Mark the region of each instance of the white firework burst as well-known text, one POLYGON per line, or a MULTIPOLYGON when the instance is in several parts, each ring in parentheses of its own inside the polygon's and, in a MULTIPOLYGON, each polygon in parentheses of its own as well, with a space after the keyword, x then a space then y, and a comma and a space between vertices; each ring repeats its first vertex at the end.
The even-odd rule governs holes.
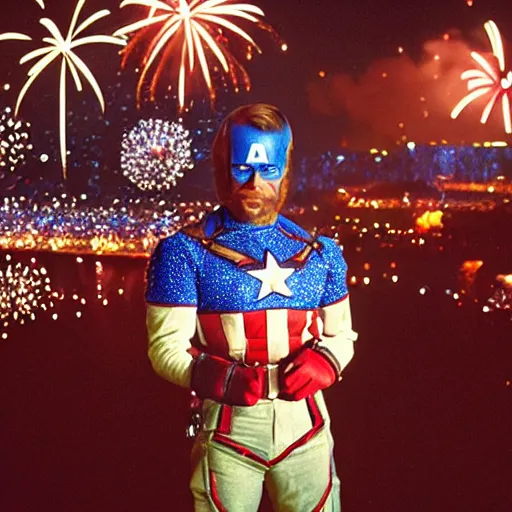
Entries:
POLYGON ((29 132, 30 124, 13 118, 12 110, 8 107, 3 110, 0 116, 0 169, 14 172, 17 167, 26 159, 27 153, 34 148, 30 142, 30 136, 29 132))
MULTIPOLYGON (((9 263, 6 268, 0 270, 0 321, 4 324, 0 327, 6 328, 11 320, 22 324, 28 319, 34 320, 36 311, 40 309, 45 310, 53 307, 51 283, 45 268, 33 264, 29 266, 19 262, 17 263, 9 263)), ((7 257, 8 262, 11 257, 7 257)), ((6 337, 5 332, 2 337, 6 337)))
POLYGON ((123 135, 121 157, 121 168, 124 175, 141 190, 168 190, 176 185, 179 178, 183 177, 186 171, 192 169, 194 165, 191 148, 192 141, 188 131, 183 126, 181 119, 176 122, 171 122, 159 119, 139 120, 135 127, 123 135))

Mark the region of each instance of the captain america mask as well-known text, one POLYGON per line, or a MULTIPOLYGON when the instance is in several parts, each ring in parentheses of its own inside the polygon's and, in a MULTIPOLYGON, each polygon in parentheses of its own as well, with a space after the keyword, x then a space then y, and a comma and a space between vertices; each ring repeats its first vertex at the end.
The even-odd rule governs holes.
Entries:
POLYGON ((260 224, 270 222, 276 218, 280 187, 286 171, 289 146, 291 142, 291 131, 287 125, 278 131, 264 131, 248 125, 232 125, 231 130, 231 159, 232 195, 229 207, 233 214, 240 220, 260 224))
POLYGON ((240 184, 244 184, 252 178, 255 173, 259 173, 263 180, 272 181, 281 179, 285 171, 287 160, 287 152, 291 139, 291 134, 287 124, 281 131, 263 131, 248 125, 233 125, 231 129, 231 170, 233 178, 240 184))

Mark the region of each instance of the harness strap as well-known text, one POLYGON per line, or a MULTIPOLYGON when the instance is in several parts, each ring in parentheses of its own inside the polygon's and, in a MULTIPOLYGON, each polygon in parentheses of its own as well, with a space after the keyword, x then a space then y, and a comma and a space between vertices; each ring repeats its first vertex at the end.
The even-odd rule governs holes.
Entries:
MULTIPOLYGON (((226 229, 221 226, 216 228, 210 237, 206 235, 205 230, 204 223, 198 223, 193 225, 185 227, 182 231, 187 235, 197 240, 205 249, 214 254, 230 261, 240 267, 259 265, 261 262, 248 255, 218 243, 214 240, 226 229)), ((293 240, 302 242, 306 245, 295 254, 286 260, 284 264, 300 268, 306 263, 313 250, 320 252, 324 246, 316 237, 306 238, 289 232, 283 226, 279 225, 278 227, 281 233, 293 240)))

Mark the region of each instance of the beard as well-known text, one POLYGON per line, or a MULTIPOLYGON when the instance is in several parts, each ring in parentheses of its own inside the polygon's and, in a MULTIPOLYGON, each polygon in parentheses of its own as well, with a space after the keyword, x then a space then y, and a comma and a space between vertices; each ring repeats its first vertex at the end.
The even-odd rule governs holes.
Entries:
POLYGON ((276 220, 278 213, 278 207, 279 197, 274 193, 267 193, 260 191, 241 188, 233 193, 225 205, 236 220, 257 225, 265 225, 272 224, 276 220))

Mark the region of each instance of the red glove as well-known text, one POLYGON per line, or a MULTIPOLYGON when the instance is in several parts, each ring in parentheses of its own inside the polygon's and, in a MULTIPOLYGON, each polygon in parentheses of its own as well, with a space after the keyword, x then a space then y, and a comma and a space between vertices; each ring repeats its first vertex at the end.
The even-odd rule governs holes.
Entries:
POLYGON ((318 350, 316 348, 304 347, 297 353, 292 356, 285 359, 280 363, 279 369, 280 391, 279 398, 289 401, 298 401, 330 386, 338 380, 338 374, 332 362, 318 350))
POLYGON ((201 399, 207 398, 230 405, 249 406, 255 405, 259 399, 263 397, 266 387, 266 370, 264 366, 250 367, 242 365, 233 361, 229 361, 219 357, 202 353, 195 359, 192 375, 191 387, 201 399))

